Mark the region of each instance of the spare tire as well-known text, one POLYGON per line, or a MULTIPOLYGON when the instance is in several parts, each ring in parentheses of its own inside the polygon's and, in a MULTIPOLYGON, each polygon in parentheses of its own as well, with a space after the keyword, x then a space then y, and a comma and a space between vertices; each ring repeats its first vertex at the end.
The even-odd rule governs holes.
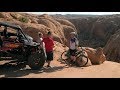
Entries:
POLYGON ((45 55, 44 57, 43 53, 36 52, 36 53, 31 54, 28 58, 28 64, 30 68, 35 70, 40 69, 42 68, 45 62, 45 55))

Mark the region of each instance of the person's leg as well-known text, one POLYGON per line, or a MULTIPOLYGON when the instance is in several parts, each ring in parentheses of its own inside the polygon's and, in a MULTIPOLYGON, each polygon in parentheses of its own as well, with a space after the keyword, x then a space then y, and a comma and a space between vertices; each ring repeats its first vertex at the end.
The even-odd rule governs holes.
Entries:
POLYGON ((76 48, 73 52, 73 61, 76 61, 76 50, 77 52, 76 48))
POLYGON ((72 61, 74 58, 74 56, 71 55, 70 58, 72 61))
POLYGON ((76 55, 75 57, 76 51, 74 50, 72 50, 72 60, 71 62, 74 66, 76 59, 76 55))
POLYGON ((73 61, 76 61, 76 57, 74 55, 73 57, 73 61))
POLYGON ((47 56, 45 48, 43 48, 44 53, 45 57, 46 60, 47 58, 47 56))
POLYGON ((73 54, 72 56, 73 52, 70 48, 70 59, 73 60, 73 54))
POLYGON ((51 61, 46 62, 49 64, 47 65, 49 68, 51 61))
POLYGON ((49 52, 48 55, 47 61, 48 59, 47 63, 48 63, 47 67, 50 67, 51 62, 53 59, 53 52, 49 52))
POLYGON ((45 60, 47 64, 48 58, 48 53, 46 51, 46 60, 45 60))

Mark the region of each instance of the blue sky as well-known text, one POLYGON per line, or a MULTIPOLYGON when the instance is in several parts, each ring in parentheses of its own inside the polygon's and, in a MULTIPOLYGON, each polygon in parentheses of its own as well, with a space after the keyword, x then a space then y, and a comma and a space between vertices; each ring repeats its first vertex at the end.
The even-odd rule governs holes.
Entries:
MULTIPOLYGON (((26 12, 26 13, 30 13, 30 14, 62 14, 65 15, 65 14, 90 14, 90 15, 111 15, 111 14, 120 14, 120 12, 26 12)), ((25 12, 24 12, 25 13, 25 12)))

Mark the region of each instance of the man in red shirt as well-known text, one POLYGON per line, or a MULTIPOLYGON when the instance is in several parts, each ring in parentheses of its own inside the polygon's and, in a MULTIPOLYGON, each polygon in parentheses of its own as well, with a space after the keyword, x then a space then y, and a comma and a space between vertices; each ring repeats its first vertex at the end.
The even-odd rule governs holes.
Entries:
POLYGON ((46 52, 47 58, 46 62, 48 63, 47 67, 50 67, 50 64, 53 59, 53 52, 54 44, 54 40, 52 38, 52 33, 50 31, 47 33, 47 37, 45 38, 43 38, 43 42, 45 43, 46 52))

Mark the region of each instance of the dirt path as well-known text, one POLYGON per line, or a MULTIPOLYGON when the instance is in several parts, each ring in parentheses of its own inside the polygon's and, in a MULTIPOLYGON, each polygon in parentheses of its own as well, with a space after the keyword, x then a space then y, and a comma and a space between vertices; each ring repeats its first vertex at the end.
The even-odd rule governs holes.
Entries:
POLYGON ((15 67, 7 68, 8 69, 2 68, 0 68, 1 72, 0 70, 0 77, 3 78, 11 78, 9 77, 18 78, 120 78, 120 65, 119 63, 111 62, 107 61, 100 65, 95 65, 87 67, 80 68, 78 67, 69 67, 69 68, 64 64, 60 64, 60 62, 56 61, 55 60, 52 64, 53 68, 50 68, 48 69, 44 67, 43 70, 39 71, 41 70, 30 70, 30 68, 28 67, 22 70, 20 70, 15 67))

